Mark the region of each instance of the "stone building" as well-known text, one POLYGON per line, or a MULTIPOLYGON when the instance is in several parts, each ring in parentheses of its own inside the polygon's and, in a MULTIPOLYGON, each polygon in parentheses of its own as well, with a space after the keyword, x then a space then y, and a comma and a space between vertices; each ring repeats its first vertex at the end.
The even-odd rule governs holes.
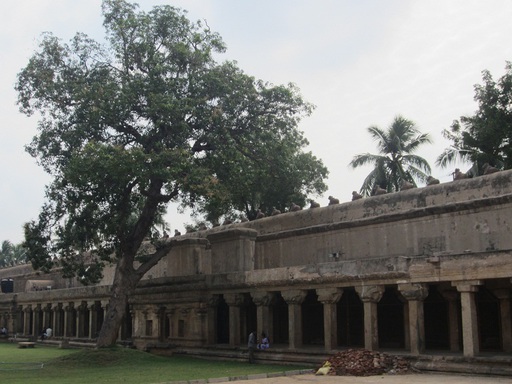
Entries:
MULTIPOLYGON (((176 243, 173 249, 141 282, 129 305, 119 339, 128 340, 141 349, 171 349, 175 352, 215 357, 242 358, 247 336, 252 330, 269 335, 272 349, 259 354, 261 359, 295 362, 309 362, 337 350, 349 348, 363 348, 403 354, 419 359, 423 356, 450 356, 466 362, 479 357, 498 356, 509 364, 512 350, 511 292, 512 286, 512 170, 494 174, 357 200, 329 206, 286 213, 249 222, 226 225, 170 239, 176 243)), ((108 301, 112 270, 107 270, 102 283, 92 287, 82 287, 75 280, 35 273, 26 265, 0 271, 0 278, 13 280, 13 292, 0 294, 0 324, 22 336, 35 336, 43 326, 52 325, 56 339, 64 338, 73 341, 93 341, 101 325, 108 301)))

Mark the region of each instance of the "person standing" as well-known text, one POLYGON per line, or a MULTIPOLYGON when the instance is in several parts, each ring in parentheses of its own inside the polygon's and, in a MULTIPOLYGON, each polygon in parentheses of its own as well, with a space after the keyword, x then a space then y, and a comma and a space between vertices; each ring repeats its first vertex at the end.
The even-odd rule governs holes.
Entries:
POLYGON ((257 344, 256 332, 254 331, 253 331, 249 334, 248 341, 248 347, 249 363, 254 363, 254 352, 256 348, 257 344))

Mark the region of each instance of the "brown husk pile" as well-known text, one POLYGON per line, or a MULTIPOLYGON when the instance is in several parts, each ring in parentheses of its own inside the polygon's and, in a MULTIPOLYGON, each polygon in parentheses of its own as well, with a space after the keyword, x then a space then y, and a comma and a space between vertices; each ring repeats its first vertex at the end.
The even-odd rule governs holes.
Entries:
POLYGON ((348 375, 357 376, 368 376, 386 374, 403 374, 410 371, 410 367, 408 362, 404 358, 393 356, 378 352, 374 352, 362 349, 351 349, 337 353, 324 362, 324 366, 330 364, 330 369, 328 375, 344 376, 348 375))

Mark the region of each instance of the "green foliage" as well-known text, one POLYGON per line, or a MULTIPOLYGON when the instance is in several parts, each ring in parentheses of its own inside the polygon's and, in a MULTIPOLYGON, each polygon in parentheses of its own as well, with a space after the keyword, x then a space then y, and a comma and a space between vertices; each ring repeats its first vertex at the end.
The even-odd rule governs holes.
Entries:
POLYGON ((478 110, 471 116, 463 116, 453 122, 449 130, 443 130, 443 136, 452 142, 451 146, 443 151, 436 160, 436 164, 445 167, 460 160, 469 162, 473 164, 471 171, 473 177, 482 174, 484 164, 487 163, 499 169, 508 169, 512 167, 512 62, 506 62, 506 72, 502 77, 495 81, 489 71, 483 70, 483 84, 475 84, 475 100, 478 104, 478 110))
POLYGON ((368 153, 356 155, 349 165, 355 168, 366 165, 374 165, 373 169, 365 179, 359 192, 369 197, 377 186, 391 192, 400 191, 402 182, 406 181, 416 185, 416 180, 422 181, 426 179, 431 170, 427 161, 421 157, 413 154, 422 144, 431 143, 430 135, 420 133, 413 122, 397 115, 387 130, 372 126, 367 129, 371 136, 376 141, 379 152, 377 155, 368 153))
POLYGON ((18 244, 16 245, 11 242, 7 240, 4 240, 1 245, 0 252, 0 268, 8 267, 26 263, 27 261, 27 254, 22 244, 18 244))
POLYGON ((98 282, 103 265, 113 262, 123 266, 123 273, 133 274, 129 282, 138 281, 172 246, 172 242, 158 241, 159 233, 155 231, 170 201, 180 201, 215 219, 222 213, 238 211, 250 212, 263 204, 285 205, 295 198, 300 203, 308 193, 322 193, 326 188, 323 179, 328 172, 319 160, 302 149, 308 144, 297 127, 300 120, 311 113, 313 107, 302 99, 298 89, 291 84, 274 86, 247 75, 233 62, 216 63, 213 56, 225 51, 223 40, 204 23, 188 21, 185 11, 169 6, 159 6, 146 13, 138 10, 138 6, 122 0, 105 0, 102 5, 107 41, 99 44, 80 32, 67 44, 48 32, 43 35, 39 48, 18 75, 16 86, 20 111, 26 114, 40 113, 38 133, 26 149, 54 179, 46 188, 46 201, 37 220, 25 224, 25 242, 33 267, 47 272, 55 266, 61 267, 66 276, 78 276, 84 284, 98 282), (144 239, 152 239, 153 251, 137 256, 144 239))

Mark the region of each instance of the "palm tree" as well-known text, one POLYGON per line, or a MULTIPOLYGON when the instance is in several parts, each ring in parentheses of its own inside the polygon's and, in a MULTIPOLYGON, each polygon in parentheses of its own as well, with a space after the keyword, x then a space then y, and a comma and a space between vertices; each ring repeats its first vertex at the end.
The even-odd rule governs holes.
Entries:
POLYGON ((5 240, 4 240, 1 245, 0 250, 0 268, 3 267, 7 267, 12 265, 12 258, 13 254, 14 246, 11 241, 5 240))
POLYGON ((367 196, 371 195, 373 190, 378 187, 382 188, 389 192, 400 191, 403 180, 412 183, 416 186, 416 180, 424 181, 431 171, 430 165, 424 158, 412 154, 420 145, 431 142, 429 135, 420 133, 413 122, 400 116, 396 116, 386 132, 374 125, 366 129, 377 143, 380 154, 376 155, 368 153, 356 155, 349 165, 355 168, 365 165, 371 164, 375 167, 365 179, 360 189, 360 193, 367 196))
POLYGON ((8 240, 4 240, 0 247, 0 268, 13 266, 25 263, 27 262, 27 257, 25 248, 20 244, 14 244, 8 240))

